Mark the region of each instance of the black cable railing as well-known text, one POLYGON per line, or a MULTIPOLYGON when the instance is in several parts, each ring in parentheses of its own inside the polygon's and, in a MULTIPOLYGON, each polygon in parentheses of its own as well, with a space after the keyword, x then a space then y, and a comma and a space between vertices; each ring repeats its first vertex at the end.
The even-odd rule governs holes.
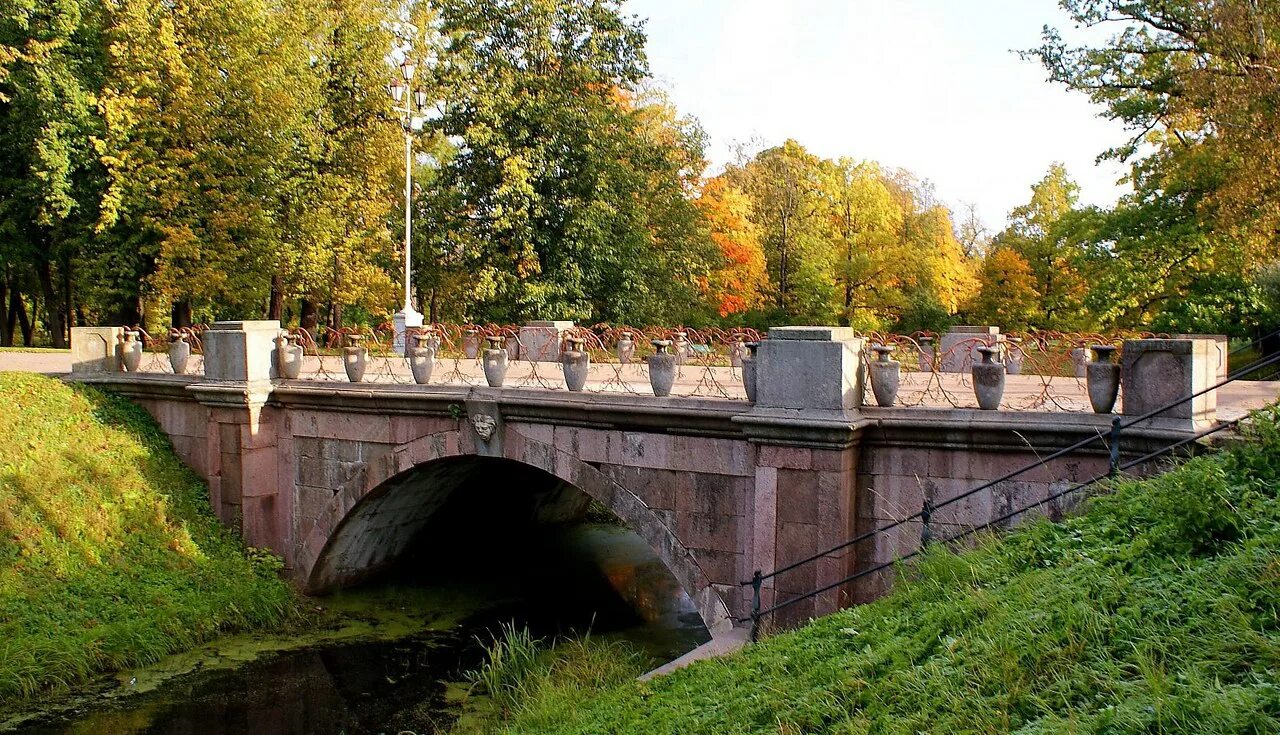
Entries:
POLYGON ((1238 424, 1240 419, 1224 422, 1204 431, 1177 441, 1136 459, 1125 462, 1120 461, 1120 442, 1124 430, 1150 420, 1266 367, 1280 363, 1280 353, 1254 362, 1230 374, 1220 382, 1141 415, 1126 420, 1114 415, 1109 433, 1092 436, 1060 449, 1023 467, 936 504, 926 498, 920 511, 857 535, 846 541, 767 573, 757 570, 751 579, 740 584, 754 588, 751 615, 742 621, 751 621, 751 639, 755 639, 759 622, 762 617, 916 557, 932 542, 930 525, 931 517, 938 509, 951 505, 1081 449, 1105 437, 1110 456, 1108 472, 1053 494, 946 539, 947 544, 1005 522, 1021 514, 1078 491, 1238 424), (840 580, 761 610, 761 593, 764 581, 806 565, 874 537, 916 521, 922 522, 921 548, 886 562, 879 563, 840 580))

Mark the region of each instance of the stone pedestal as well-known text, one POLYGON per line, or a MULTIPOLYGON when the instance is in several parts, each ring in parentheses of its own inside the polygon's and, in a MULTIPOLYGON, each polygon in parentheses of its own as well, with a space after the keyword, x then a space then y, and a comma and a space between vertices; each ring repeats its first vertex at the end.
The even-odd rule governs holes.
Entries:
POLYGON ((994 345, 1002 340, 999 327, 985 326, 955 326, 941 336, 938 348, 940 356, 939 372, 968 373, 973 365, 981 361, 977 348, 990 344, 994 345))
POLYGON ((406 308, 393 314, 393 347, 396 353, 402 356, 406 354, 406 334, 408 329, 421 328, 424 323, 424 316, 411 307, 406 308))
POLYGON ((1211 340, 1214 346, 1213 350, 1216 357, 1216 378, 1215 383, 1223 380, 1229 375, 1229 356, 1230 350, 1229 339, 1226 335, 1214 334, 1175 334, 1171 336, 1176 339, 1196 339, 1211 340))
POLYGON ((203 335, 205 378, 210 381, 230 381, 248 383, 268 382, 279 376, 274 357, 277 339, 281 333, 280 322, 275 320, 256 321, 216 321, 203 335))
POLYGON ((108 373, 117 373, 122 371, 118 347, 123 331, 123 327, 72 327, 71 332, 71 358, 73 374, 108 373))
POLYGON ((521 359, 533 362, 559 362, 561 343, 566 333, 575 326, 573 321, 531 321, 520 329, 519 338, 521 350, 521 359))
POLYGON ((798 327, 774 327, 758 349, 756 400, 756 409, 767 411, 773 409, 843 411, 862 406, 863 389, 861 363, 864 340, 856 336, 851 329, 842 327, 798 327))
MULTIPOLYGON (((1148 339, 1124 341, 1122 372, 1122 392, 1123 414, 1128 417, 1141 416, 1213 385, 1217 382, 1219 357, 1214 339, 1148 339)), ((1184 430, 1196 430, 1212 425, 1216 420, 1216 392, 1211 392, 1163 412, 1151 421, 1151 425, 1184 430)))

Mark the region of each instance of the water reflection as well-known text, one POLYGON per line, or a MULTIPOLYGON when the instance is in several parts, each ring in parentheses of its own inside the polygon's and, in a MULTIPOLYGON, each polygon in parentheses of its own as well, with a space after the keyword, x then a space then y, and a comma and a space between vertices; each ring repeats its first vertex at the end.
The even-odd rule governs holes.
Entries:
POLYGON ((483 654, 480 645, 500 623, 514 620, 544 637, 591 630, 594 636, 626 639, 658 661, 674 658, 709 638, 691 601, 641 539, 625 529, 599 525, 537 528, 482 545, 489 553, 456 554, 458 539, 441 536, 423 541, 386 580, 319 602, 373 618, 410 609, 422 625, 416 633, 393 640, 335 644, 281 653, 228 670, 195 672, 171 681, 149 694, 95 701, 86 711, 18 729, 28 733, 80 733, 242 735, 266 733, 331 734, 412 731, 420 733, 443 732, 455 716, 461 673, 479 664, 483 654), (433 620, 462 619, 466 622, 445 630, 428 630, 433 620))

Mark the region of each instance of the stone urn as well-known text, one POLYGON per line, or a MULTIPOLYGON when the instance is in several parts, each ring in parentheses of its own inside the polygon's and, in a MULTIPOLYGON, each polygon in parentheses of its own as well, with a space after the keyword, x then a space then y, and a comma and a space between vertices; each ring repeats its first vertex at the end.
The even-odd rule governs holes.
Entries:
POLYGON ((583 390, 587 379, 590 365, 590 356, 585 347, 586 339, 579 337, 568 337, 565 341, 567 346, 561 355, 561 364, 567 389, 572 392, 579 392, 583 390))
POLYGON ((462 343, 462 347, 463 353, 466 359, 475 359, 479 356, 481 341, 479 331, 475 329, 467 329, 464 333, 462 343))
POLYGON ((1025 360, 1025 354, 1021 346, 1022 338, 1009 336, 1004 339, 1004 361, 1007 374, 1014 375, 1020 374, 1025 360))
POLYGON ((895 402, 900 386, 901 362, 891 359, 894 347, 877 343, 871 348, 877 354, 877 359, 869 364, 872 390, 878 406, 883 407, 891 407, 895 402))
POLYGON ((1002 399, 1005 386, 1006 374, 1005 365, 994 359, 1000 351, 1000 347, 986 346, 977 347, 977 351, 981 356, 981 362, 976 363, 971 366, 971 372, 975 394, 980 408, 984 410, 997 410, 1002 399))
POLYGON ((655 396, 662 397, 669 396, 674 382, 676 362, 676 356, 669 351, 673 342, 669 340, 652 340, 651 342, 656 352, 648 357, 649 375, 652 390, 655 396))
POLYGON ((304 350, 300 343, 301 337, 297 334, 284 334, 277 338, 277 345, 276 350, 278 374, 282 379, 295 380, 299 378, 303 364, 304 350))
POLYGON ((936 350, 934 344, 934 337, 929 335, 922 335, 919 341, 920 352, 919 359, 919 370, 922 372, 931 372, 935 371, 935 358, 936 350))
POLYGON ((744 350, 740 362, 745 393, 748 401, 754 403, 757 395, 757 351, 760 343, 756 342, 747 343, 743 342, 744 350))
POLYGON ((432 330, 425 329, 412 335, 413 346, 407 351, 406 355, 415 383, 420 384, 428 384, 434 368, 437 351, 437 344, 432 330))
POLYGON ((362 381, 366 370, 368 351, 361 343, 364 338, 362 335, 348 334, 345 338, 347 343, 343 350, 343 362, 346 373, 350 382, 357 383, 362 381))
POLYGON ((1087 378, 1087 366, 1089 361, 1086 348, 1072 348, 1070 355, 1074 377, 1079 378, 1087 378))
POLYGON ((676 331, 671 342, 676 365, 684 365, 690 353, 690 345, 686 331, 676 331))
POLYGON ((124 370, 128 372, 137 372, 140 366, 143 349, 140 332, 133 330, 126 330, 121 339, 121 357, 124 370))
POLYGON ((1095 412, 1101 414, 1111 413, 1116 403, 1121 382, 1121 365, 1113 363, 1113 356, 1117 348, 1110 345, 1092 345, 1091 349, 1095 354, 1095 360, 1087 364, 1087 389, 1091 405, 1095 412))
POLYGON ((746 353, 745 342, 745 337, 741 334, 736 334, 730 348, 730 361, 732 367, 741 368, 743 357, 746 353))
POLYGON ((486 381, 490 387, 503 387, 508 367, 508 353, 503 346, 504 338, 500 335, 495 336, 487 336, 488 348, 484 350, 482 361, 486 381))
POLYGON ((170 342, 168 354, 171 367, 175 375, 185 374, 191 352, 191 346, 186 340, 187 336, 184 332, 175 331, 170 333, 170 342))
POLYGON ((623 331, 616 345, 616 353, 620 364, 625 365, 629 364, 634 357, 635 351, 635 344, 630 331, 623 331))

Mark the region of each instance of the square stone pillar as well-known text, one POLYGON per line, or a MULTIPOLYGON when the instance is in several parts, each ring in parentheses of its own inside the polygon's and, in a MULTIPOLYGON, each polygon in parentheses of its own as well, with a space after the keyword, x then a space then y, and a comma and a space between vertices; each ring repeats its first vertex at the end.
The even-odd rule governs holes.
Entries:
POLYGON ((521 328, 519 333, 520 351, 520 359, 535 362, 558 362, 560 358, 560 347, 565 334, 576 325, 573 321, 531 321, 521 328))
POLYGON ((106 373, 122 372, 119 345, 124 329, 120 327, 72 327, 71 332, 71 358, 73 374, 106 373))
POLYGON ((276 320, 255 321, 216 321, 202 336, 206 380, 243 382, 252 384, 268 382, 279 376, 275 358, 276 340, 281 333, 280 323, 276 320))
POLYGON ((940 359, 940 372, 959 373, 967 373, 975 362, 981 362, 976 349, 989 343, 994 345, 1002 339, 999 328, 991 326, 955 326, 941 336, 938 348, 940 359))
POLYGON ((1202 339, 1211 340, 1214 344, 1214 349, 1217 359, 1216 382, 1221 382, 1229 375, 1229 339, 1226 335, 1214 334, 1175 334, 1171 337, 1178 339, 1202 339))
MULTIPOLYGON (((1213 339, 1145 339, 1125 341, 1123 347, 1122 374, 1123 415, 1130 417, 1143 415, 1216 384, 1219 360, 1217 345, 1213 339)), ((1151 421, 1152 426, 1192 431, 1211 426, 1216 420, 1216 390, 1164 412, 1151 421)))
POLYGON ((841 327, 815 327, 796 326, 772 328, 768 338, 759 345, 757 363, 757 399, 754 407, 759 410, 781 409, 841 412, 862 406, 863 390, 861 362, 864 340, 854 335, 852 329, 841 327))

